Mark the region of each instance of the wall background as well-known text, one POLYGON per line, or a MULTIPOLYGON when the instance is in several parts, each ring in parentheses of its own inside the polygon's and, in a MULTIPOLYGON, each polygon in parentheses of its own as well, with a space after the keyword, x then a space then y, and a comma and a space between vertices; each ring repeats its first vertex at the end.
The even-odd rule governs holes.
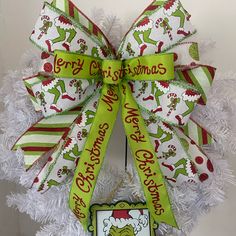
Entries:
MULTIPOLYGON (((201 40, 212 39, 216 42, 216 48, 208 52, 207 56, 218 69, 218 73, 230 71, 236 73, 235 65, 236 45, 235 47, 236 37, 236 31, 234 25, 236 21, 236 15, 235 11, 236 5, 236 1, 232 0, 221 1, 201 0, 196 1, 186 0, 182 0, 183 5, 192 15, 192 23, 198 28, 198 36, 201 40)), ((8 0, 0 0, 0 78, 9 70, 17 69, 21 67, 19 62, 23 53, 30 49, 34 48, 28 40, 31 31, 37 18, 43 3, 42 0, 35 1, 25 0, 18 1, 8 0)), ((199 225, 190 236, 232 236, 236 234, 236 227, 235 223, 236 211, 236 205, 235 201, 236 195, 236 190, 232 187, 228 193, 228 199, 219 207, 213 210, 209 215, 202 218, 199 225)), ((26 215, 20 214, 16 210, 5 207, 5 195, 20 189, 13 184, 5 182, 0 182, 0 236, 30 236, 34 235, 39 226, 31 220, 26 215)), ((113 0, 79 0, 74 0, 78 5, 80 9, 90 16, 92 8, 102 8, 109 13, 118 16, 123 24, 128 29, 133 21, 152 0, 139 0, 133 1, 121 0, 117 1, 113 0)), ((122 161, 122 155, 118 155, 119 151, 124 149, 124 143, 117 141, 117 137, 113 136, 112 141, 108 155, 112 155, 122 161)), ((119 140, 121 140, 124 134, 121 130, 119 122, 116 129, 119 134, 119 140)), ((236 158, 230 160, 234 170, 236 170, 236 158)))

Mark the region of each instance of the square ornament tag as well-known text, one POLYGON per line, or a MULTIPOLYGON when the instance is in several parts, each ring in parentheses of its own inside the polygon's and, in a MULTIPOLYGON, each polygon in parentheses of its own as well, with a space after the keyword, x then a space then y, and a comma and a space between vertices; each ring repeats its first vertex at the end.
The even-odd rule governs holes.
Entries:
POLYGON ((109 205, 105 204, 101 205, 96 204, 91 206, 90 210, 91 212, 91 224, 88 229, 92 234, 94 236, 155 236, 154 230, 158 228, 158 224, 154 222, 153 218, 150 216, 149 211, 145 203, 128 203, 123 201, 115 204, 109 205))

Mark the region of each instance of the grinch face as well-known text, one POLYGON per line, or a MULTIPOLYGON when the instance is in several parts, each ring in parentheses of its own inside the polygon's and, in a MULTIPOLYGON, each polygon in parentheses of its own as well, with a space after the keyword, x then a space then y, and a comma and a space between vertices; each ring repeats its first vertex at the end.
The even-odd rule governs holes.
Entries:
POLYGON ((134 232, 134 228, 130 225, 126 225, 126 226, 122 228, 117 228, 119 227, 112 226, 109 232, 108 236, 135 236, 134 232))

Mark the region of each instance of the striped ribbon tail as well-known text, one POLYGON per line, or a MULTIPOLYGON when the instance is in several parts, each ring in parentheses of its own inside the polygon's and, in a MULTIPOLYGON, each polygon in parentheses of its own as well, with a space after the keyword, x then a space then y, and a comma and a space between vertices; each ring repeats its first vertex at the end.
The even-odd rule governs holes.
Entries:
POLYGON ((70 130, 70 127, 74 121, 78 116, 81 112, 81 106, 74 109, 59 115, 41 119, 41 120, 28 129, 18 140, 13 147, 13 150, 18 150, 16 149, 21 148, 24 152, 25 167, 28 169, 41 157, 47 153, 55 148, 60 141, 62 139, 66 137, 70 130))
POLYGON ((176 73, 176 79, 179 80, 184 81, 197 87, 202 93, 202 95, 200 99, 199 100, 198 104, 202 105, 206 105, 207 99, 207 95, 209 91, 211 88, 215 75, 215 73, 216 69, 210 66, 199 66, 193 69, 179 70, 176 73))
POLYGON ((213 144, 214 140, 211 134, 204 128, 195 121, 192 119, 190 119, 187 124, 187 125, 180 129, 184 132, 184 134, 187 136, 191 139, 199 146, 208 145, 213 144))
POLYGON ((41 111, 41 107, 37 100, 36 96, 33 90, 33 85, 36 84, 40 83, 41 81, 38 76, 34 76, 27 78, 23 80, 25 86, 29 95, 29 97, 35 109, 35 111, 41 111))

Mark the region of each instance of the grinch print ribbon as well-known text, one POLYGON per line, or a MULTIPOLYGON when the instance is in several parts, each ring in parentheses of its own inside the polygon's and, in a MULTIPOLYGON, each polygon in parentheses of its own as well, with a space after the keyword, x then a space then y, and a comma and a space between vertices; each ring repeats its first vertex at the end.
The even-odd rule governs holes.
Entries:
POLYGON ((208 180, 215 168, 199 146, 213 143, 213 138, 207 131, 190 117, 196 105, 205 105, 207 101, 207 95, 211 87, 215 73, 215 69, 209 66, 200 64, 197 43, 191 42, 185 40, 196 32, 190 22, 190 15, 183 7, 179 0, 155 1, 146 9, 133 25, 123 39, 117 53, 113 48, 101 30, 84 15, 70 0, 55 0, 50 4, 46 3, 31 35, 31 41, 43 51, 41 55, 42 63, 40 71, 37 75, 24 79, 25 86, 36 111, 41 112, 44 117, 25 132, 16 143, 13 149, 21 148, 24 152, 25 164, 27 169, 40 159, 47 158, 46 163, 34 181, 33 186, 43 193, 53 186, 57 186, 66 181, 67 177, 73 174, 74 178, 70 195, 70 207, 86 229, 87 224, 90 202, 109 139, 120 105, 122 109, 122 118, 131 149, 150 212, 155 221, 177 226, 166 188, 166 183, 173 187, 185 182, 198 183, 208 180))

